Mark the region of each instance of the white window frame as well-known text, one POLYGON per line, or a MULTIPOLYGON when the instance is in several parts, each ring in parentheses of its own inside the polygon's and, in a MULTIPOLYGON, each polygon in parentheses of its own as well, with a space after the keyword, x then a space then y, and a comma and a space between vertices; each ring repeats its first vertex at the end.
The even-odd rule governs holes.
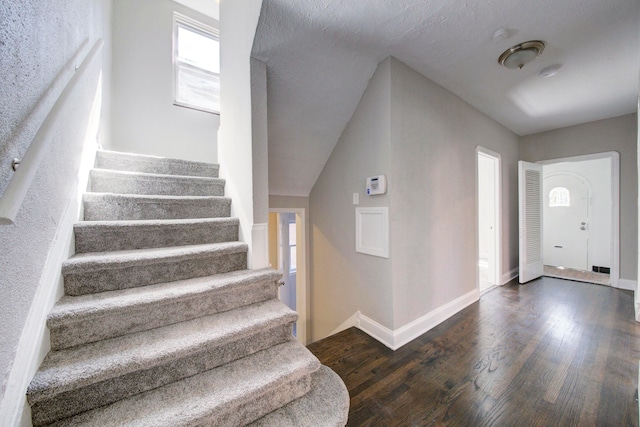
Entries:
POLYGON ((215 114, 220 114, 219 110, 211 109, 201 106, 178 100, 179 74, 178 69, 179 65, 199 71, 206 74, 219 77, 219 73, 214 73, 186 63, 178 61, 178 28, 182 27, 206 37, 215 39, 219 44, 219 30, 215 28, 176 12, 173 13, 173 49, 172 53, 173 71, 173 104, 177 106, 188 108, 215 114))

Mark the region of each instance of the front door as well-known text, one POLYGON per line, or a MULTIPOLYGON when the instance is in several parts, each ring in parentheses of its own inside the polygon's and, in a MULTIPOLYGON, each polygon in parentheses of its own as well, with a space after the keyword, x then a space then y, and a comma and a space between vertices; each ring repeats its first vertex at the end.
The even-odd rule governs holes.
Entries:
POLYGON ((566 267, 583 270, 588 270, 588 260, 589 216, 588 208, 589 198, 587 185, 577 177, 569 174, 554 174, 544 179, 544 259, 546 265, 566 267))

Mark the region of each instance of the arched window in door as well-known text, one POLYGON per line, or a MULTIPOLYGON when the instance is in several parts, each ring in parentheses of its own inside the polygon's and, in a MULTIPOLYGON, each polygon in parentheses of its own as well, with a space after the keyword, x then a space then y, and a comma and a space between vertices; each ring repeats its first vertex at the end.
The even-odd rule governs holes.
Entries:
POLYGON ((567 188, 563 187, 554 187, 549 193, 549 207, 571 207, 570 198, 570 192, 567 188))

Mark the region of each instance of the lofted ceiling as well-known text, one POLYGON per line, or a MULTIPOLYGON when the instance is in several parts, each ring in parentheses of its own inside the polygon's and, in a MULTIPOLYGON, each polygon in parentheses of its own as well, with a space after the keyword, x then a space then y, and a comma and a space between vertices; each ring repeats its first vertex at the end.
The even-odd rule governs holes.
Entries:
POLYGON ((636 110, 640 61, 640 0, 482 0, 264 0, 252 54, 268 65, 269 183, 271 194, 307 196, 355 109, 378 63, 388 56, 394 56, 519 135, 525 135, 630 113, 636 110), (542 55, 521 70, 509 70, 498 65, 497 57, 509 47, 531 39, 545 40, 547 46, 542 55), (561 64, 560 71, 554 77, 543 79, 538 75, 544 67, 561 64), (501 27, 508 31, 507 39, 494 41, 492 35, 501 27))

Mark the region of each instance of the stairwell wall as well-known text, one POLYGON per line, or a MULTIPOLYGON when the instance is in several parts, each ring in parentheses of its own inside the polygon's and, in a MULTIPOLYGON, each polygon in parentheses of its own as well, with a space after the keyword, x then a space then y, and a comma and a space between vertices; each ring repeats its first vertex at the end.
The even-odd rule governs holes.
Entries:
MULTIPOLYGON (((54 125, 55 132, 13 225, 0 226, 0 337, 0 425, 30 425, 30 417, 25 395, 27 385, 49 348, 45 323, 46 315, 60 293, 60 265, 73 249, 71 226, 79 216, 79 193, 86 188, 86 173, 96 149, 101 111, 108 108, 102 104, 103 69, 109 67, 109 54, 103 50, 103 58, 90 67, 73 93, 60 121, 54 125)), ((75 65, 80 63, 99 38, 104 38, 108 46, 110 0, 55 0, 44 2, 16 0, 3 5, 0 11, 0 154, 1 159, 21 157, 71 77, 75 65)))
POLYGON ((255 200, 253 176, 256 170, 267 170, 265 166, 259 166, 258 161, 266 166, 267 158, 254 158, 252 108, 252 82, 250 56, 263 0, 233 0, 220 3, 221 82, 221 119, 218 137, 218 153, 220 165, 220 176, 226 180, 225 192, 227 196, 232 198, 232 216, 238 217, 240 222, 240 239, 249 245, 249 268, 260 268, 268 266, 268 229, 266 216, 263 223, 255 223, 254 210, 265 215, 268 211, 268 199, 264 197, 255 200))
POLYGON ((113 0, 113 55, 112 126, 110 142, 104 147, 114 150, 213 163, 217 162, 217 132, 220 121, 220 115, 174 105, 173 88, 173 17, 174 11, 197 20, 211 27, 218 28, 218 22, 211 18, 170 0, 113 0))

